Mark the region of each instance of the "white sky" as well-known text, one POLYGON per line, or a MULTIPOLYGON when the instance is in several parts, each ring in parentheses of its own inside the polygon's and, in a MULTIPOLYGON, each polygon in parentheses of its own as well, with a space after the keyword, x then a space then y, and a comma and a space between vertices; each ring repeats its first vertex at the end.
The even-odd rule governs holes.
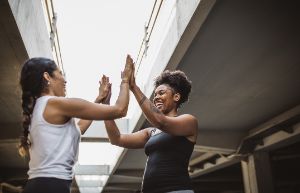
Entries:
POLYGON ((103 74, 108 75, 113 84, 112 103, 115 101, 119 91, 120 73, 124 66, 127 53, 131 54, 135 61, 144 35, 144 27, 150 16, 152 8, 155 0, 74 0, 70 1, 64 0, 53 0, 54 6, 58 18, 57 25, 64 67, 67 79, 67 96, 83 98, 90 101, 94 100, 98 92, 98 82, 103 74))
MULTIPOLYGON (((98 82, 103 74, 109 76, 112 83, 112 98, 111 103, 114 103, 119 93, 119 88, 121 71, 124 66, 127 53, 131 54, 135 61, 144 35, 144 27, 148 21, 154 4, 154 0, 71 0, 53 0, 54 8, 57 15, 57 27, 63 63, 67 81, 67 97, 73 97, 82 98, 93 102, 98 93, 98 82)), ((81 143, 80 147, 79 160, 79 164, 108 164, 112 162, 116 159, 119 152, 117 148, 109 144, 96 144, 81 143)))

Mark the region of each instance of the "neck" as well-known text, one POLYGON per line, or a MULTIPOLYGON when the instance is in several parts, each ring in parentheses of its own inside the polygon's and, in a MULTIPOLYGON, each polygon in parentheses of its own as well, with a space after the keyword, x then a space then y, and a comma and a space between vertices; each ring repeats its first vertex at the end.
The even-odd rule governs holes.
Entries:
POLYGON ((172 110, 164 115, 168 116, 173 117, 177 116, 177 109, 172 109, 172 110))
POLYGON ((42 92, 40 96, 55 96, 53 92, 42 92))

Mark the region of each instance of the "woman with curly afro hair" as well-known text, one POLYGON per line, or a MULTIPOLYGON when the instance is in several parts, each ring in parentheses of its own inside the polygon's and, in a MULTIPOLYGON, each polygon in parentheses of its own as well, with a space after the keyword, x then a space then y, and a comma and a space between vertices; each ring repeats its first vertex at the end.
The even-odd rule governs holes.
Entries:
POLYGON ((196 142, 198 130, 198 121, 193 115, 187 114, 178 115, 178 109, 183 103, 187 101, 191 88, 191 82, 187 77, 184 72, 177 70, 175 71, 165 71, 155 79, 155 86, 154 97, 152 102, 143 94, 135 82, 134 72, 130 82, 130 88, 139 104, 146 118, 154 126, 152 127, 143 129, 134 133, 128 134, 120 134, 119 130, 114 121, 110 120, 105 121, 106 129, 111 143, 115 145, 127 148, 144 148, 145 152, 148 157, 143 179, 142 188, 142 193, 164 193, 168 192, 177 193, 194 193, 188 171, 188 166, 189 160, 196 142))

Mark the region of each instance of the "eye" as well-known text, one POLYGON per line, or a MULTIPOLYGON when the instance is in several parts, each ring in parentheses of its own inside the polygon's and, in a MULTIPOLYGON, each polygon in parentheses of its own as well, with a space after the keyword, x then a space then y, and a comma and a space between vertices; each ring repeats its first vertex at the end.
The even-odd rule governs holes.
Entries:
POLYGON ((160 91, 160 95, 163 95, 165 92, 166 91, 160 91))

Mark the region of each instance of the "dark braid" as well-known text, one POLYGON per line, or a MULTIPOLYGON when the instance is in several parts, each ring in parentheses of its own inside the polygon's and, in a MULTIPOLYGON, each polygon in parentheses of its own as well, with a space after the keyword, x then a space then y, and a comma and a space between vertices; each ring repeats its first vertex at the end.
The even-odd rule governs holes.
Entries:
POLYGON ((28 139, 29 131, 29 127, 31 123, 31 117, 37 98, 40 97, 41 93, 47 91, 47 82, 44 78, 44 72, 47 72, 51 76, 53 75, 53 71, 57 69, 57 67, 54 61, 46 58, 32 58, 25 62, 22 68, 21 75, 20 84, 22 88, 22 101, 23 117, 22 124, 23 130, 23 134, 20 138, 19 152, 21 156, 27 156, 29 148, 31 144, 30 140, 28 139))
POLYGON ((21 136, 20 141, 19 152, 21 156, 25 156, 27 154, 30 144, 30 142, 28 138, 29 130, 29 126, 31 122, 31 116, 35 102, 35 100, 32 96, 30 92, 23 92, 22 96, 22 100, 23 118, 22 124, 23 128, 23 136, 21 136))

